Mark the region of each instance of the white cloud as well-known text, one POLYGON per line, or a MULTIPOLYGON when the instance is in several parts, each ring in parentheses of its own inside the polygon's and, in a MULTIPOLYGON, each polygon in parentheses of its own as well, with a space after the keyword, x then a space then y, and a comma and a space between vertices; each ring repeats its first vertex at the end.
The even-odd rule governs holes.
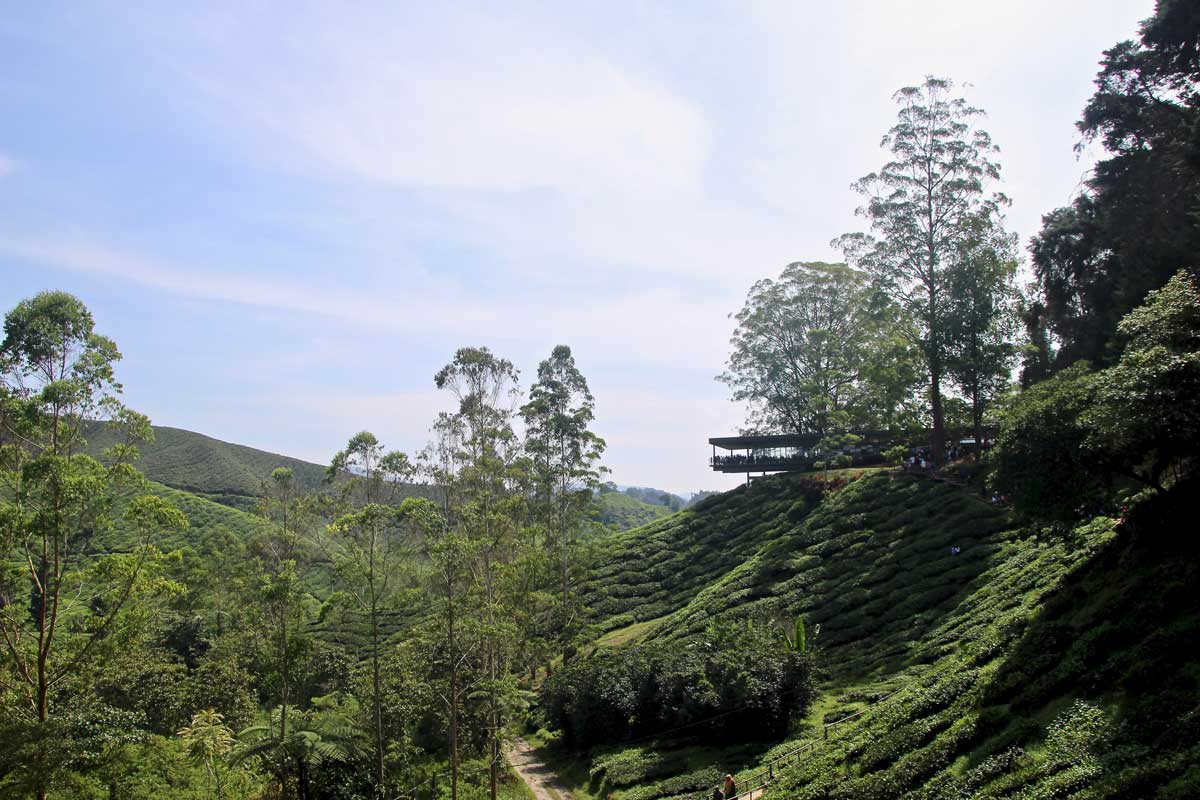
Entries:
POLYGON ((633 366, 719 365, 730 330, 723 303, 681 297, 666 290, 633 291, 614 295, 570 299, 524 292, 508 298, 466 296, 435 288, 391 296, 254 278, 243 273, 170 265, 92 245, 29 243, 0 235, 0 253, 20 259, 74 271, 128 281, 185 297, 213 300, 329 317, 347 326, 425 335, 446 334, 464 341, 504 340, 538 344, 542 350, 564 340, 599 353, 598 360, 633 366))
MULTIPOLYGON (((262 188, 251 222, 215 208, 231 187, 189 174, 209 206, 152 208, 144 223, 109 235, 100 228, 122 196, 102 198, 93 218, 70 191, 69 235, 0 236, 0 251, 16 259, 129 281, 177 296, 325 316, 343 331, 388 333, 354 342, 436 339, 493 344, 500 352, 542 353, 564 340, 597 367, 598 430, 610 440, 609 461, 620 481, 684 490, 721 484, 704 467, 706 437, 736 428, 740 415, 711 380, 725 359, 730 320, 750 283, 795 259, 832 258, 829 239, 858 226, 849 182, 882 163, 879 138, 896 117, 890 93, 932 71, 975 83, 971 99, 989 110, 986 126, 1001 146, 1015 229, 1028 237, 1042 213, 1069 200, 1086 165, 1072 160, 1073 123, 1088 93, 1100 50, 1133 33, 1153 0, 1015 0, 1007 4, 854 1, 840 4, 754 2, 708 6, 504 6, 505 16, 426 6, 206 6, 195 13, 105 10, 74 45, 98 59, 128 57, 131 95, 179 166, 203 140, 202 164, 219 162, 235 180, 262 188), (193 211, 210 217, 219 241, 151 243, 193 211), (254 269, 265 239, 287 284, 254 269), (146 253, 202 253, 191 264, 146 253), (98 40, 118 45, 98 54, 86 47, 98 40), (188 130, 175 153, 173 129, 188 130), (320 270, 306 247, 320 245, 320 270)), ((316 459, 347 430, 369 425, 398 443, 425 430, 435 404, 427 392, 328 394, 319 386, 296 386, 291 406, 312 400, 284 422, 265 412, 243 424, 269 438, 262 445, 316 459), (324 422, 314 410, 341 409, 324 422)), ((138 178, 164 175, 159 152, 150 147, 111 180, 136 196, 138 178)), ((17 164, 0 153, 0 177, 17 164)), ((319 349, 305 358, 336 359, 338 354, 319 349)))
MULTIPOLYGON (((489 249, 513 276, 545 281, 594 265, 623 279, 660 283, 699 278, 741 288, 750 282, 736 275, 748 265, 767 270, 793 259, 797 239, 791 231, 707 184, 715 154, 710 117, 698 103, 562 26, 443 10, 413 18, 376 10, 358 15, 317 10, 299 14, 281 31, 273 14, 153 23, 171 32, 160 56, 192 89, 193 103, 256 165, 334 182, 403 187, 458 219, 459 235, 489 249)), ((820 232, 822 251, 830 235, 820 232)))
POLYGON ((992 6, 945 1, 882 3, 857 1, 833 9, 770 2, 709 11, 721 29, 708 48, 666 40, 697 34, 693 13, 633 14, 628 19, 659 26, 646 31, 607 39, 566 15, 547 20, 531 9, 509 17, 442 9, 418 15, 404 10, 307 8, 282 21, 271 11, 153 23, 172 32, 166 59, 200 91, 196 102, 257 164, 342 181, 406 187, 459 219, 462 233, 495 254, 514 279, 544 280, 595 265, 620 278, 660 284, 688 279, 736 296, 752 279, 798 258, 836 258, 827 242, 859 224, 849 182, 880 164, 879 137, 895 118, 890 93, 932 71, 977 84, 971 96, 992 114, 985 124, 1003 147, 1013 226, 1025 237, 1037 228, 1039 215, 1069 199, 1085 166, 1072 162, 1073 128, 1101 48, 1132 32, 1132 23, 1146 14, 1124 3, 1075 0, 1052 7, 1034 0, 992 6))
POLYGON ((19 163, 13 158, 0 151, 0 179, 14 172, 18 169, 19 163))
POLYGON ((365 180, 438 189, 515 192, 548 188, 565 192, 591 192, 603 187, 622 190, 651 176, 660 191, 694 192, 705 151, 705 122, 695 107, 617 67, 580 40, 485 14, 444 12, 420 15, 376 9, 357 14, 319 6, 299 11, 282 31, 276 14, 245 13, 235 18, 190 20, 177 27, 168 60, 212 101, 220 118, 239 126, 260 160, 288 159, 292 168, 309 171, 316 165, 365 180), (221 59, 208 58, 219 41, 221 59))

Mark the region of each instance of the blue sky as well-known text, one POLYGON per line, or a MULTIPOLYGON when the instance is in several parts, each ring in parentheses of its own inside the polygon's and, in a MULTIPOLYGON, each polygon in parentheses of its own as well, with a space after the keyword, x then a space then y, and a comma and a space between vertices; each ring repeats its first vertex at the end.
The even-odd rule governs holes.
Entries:
POLYGON ((418 4, 414 3, 30 4, 0 17, 0 301, 4 308, 43 288, 64 288, 82 297, 125 355, 119 371, 128 402, 156 422, 322 462, 359 429, 371 429, 393 448, 420 449, 434 414, 448 406, 431 379, 458 346, 484 344, 515 361, 527 382, 555 344, 571 345, 597 399, 597 423, 615 481, 682 491, 726 487, 736 480, 708 472, 706 437, 735 431, 742 415, 718 382, 735 312, 751 283, 796 260, 834 260, 829 240, 859 226, 849 183, 884 162, 878 141, 894 119, 891 92, 932 72, 962 81, 1001 150, 1011 227, 1027 240, 1044 212, 1069 201, 1097 152, 1074 153, 1077 120, 1103 49, 1134 35, 1152 0, 1014 0, 1007 2, 842 2, 418 4))

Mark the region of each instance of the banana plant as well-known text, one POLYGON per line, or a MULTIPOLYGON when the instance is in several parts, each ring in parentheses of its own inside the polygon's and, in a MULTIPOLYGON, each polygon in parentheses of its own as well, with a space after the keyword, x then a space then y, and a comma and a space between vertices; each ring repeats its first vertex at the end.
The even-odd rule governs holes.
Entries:
POLYGON ((782 646, 785 650, 802 654, 807 653, 807 638, 803 616, 796 616, 792 622, 792 630, 789 634, 786 626, 781 623, 779 631, 782 646))

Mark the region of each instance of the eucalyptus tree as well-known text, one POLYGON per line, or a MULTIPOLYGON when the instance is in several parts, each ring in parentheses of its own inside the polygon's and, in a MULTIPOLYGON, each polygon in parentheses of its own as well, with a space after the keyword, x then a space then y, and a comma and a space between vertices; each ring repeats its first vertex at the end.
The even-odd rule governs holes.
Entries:
POLYGON ((350 438, 346 448, 333 457, 326 477, 331 481, 343 480, 343 493, 349 509, 328 526, 341 591, 367 619, 370 633, 369 651, 372 676, 371 707, 376 791, 382 793, 386 776, 386 745, 383 721, 384 698, 381 683, 382 640, 381 614, 395 605, 400 593, 407 585, 405 578, 415 546, 402 508, 393 504, 401 486, 415 474, 415 468, 404 453, 386 450, 373 434, 363 431, 350 438))
POLYGON ((536 382, 531 386, 528 401, 520 410, 526 428, 525 449, 531 459, 538 504, 557 540, 560 586, 559 634, 565 649, 573 620, 570 575, 581 529, 604 470, 598 464, 606 442, 588 428, 594 419, 594 400, 585 378, 576 365, 570 348, 561 344, 554 348, 549 358, 539 364, 536 382))
POLYGON ((921 349, 927 376, 932 424, 931 450, 935 463, 943 460, 945 432, 942 388, 947 369, 951 304, 950 274, 963 245, 979 220, 994 221, 1009 200, 989 187, 1001 176, 991 135, 975 126, 983 111, 954 96, 952 81, 928 76, 922 85, 902 88, 894 96, 899 106, 898 121, 883 138, 881 145, 889 150, 892 158, 878 170, 856 181, 851 187, 866 199, 858 214, 868 220, 872 231, 847 234, 834 241, 853 265, 865 269, 882 289, 895 299, 917 325, 916 343, 921 349))
POLYGON ((186 526, 186 517, 166 500, 149 494, 136 496, 144 481, 130 463, 137 457, 136 444, 153 438, 148 419, 121 406, 113 368, 120 355, 112 340, 95 333, 93 317, 81 300, 62 292, 44 292, 21 302, 6 315, 0 353, 0 683, 15 701, 7 721, 23 729, 20 746, 27 751, 25 784, 44 799, 58 769, 70 758, 70 736, 64 718, 115 650, 129 643, 139 600, 169 586, 160 574, 156 536, 186 526), (121 432, 118 443, 106 453, 106 465, 82 453, 87 423, 105 417, 121 432), (119 500, 124 500, 123 523, 134 539, 125 551, 102 556, 93 547, 93 538, 112 524, 119 500))
POLYGON ((459 724, 464 697, 471 685, 463 679, 463 671, 470 657, 470 649, 463 644, 463 617, 473 578, 471 566, 476 556, 477 546, 459 530, 449 527, 441 513, 429 513, 424 517, 425 523, 421 551, 428 568, 425 575, 427 588, 433 600, 433 609, 439 630, 442 658, 431 658, 432 663, 439 661, 444 665, 445 689, 441 696, 447 712, 447 734, 451 776, 451 798, 457 798, 459 762, 459 724))
POLYGON ((732 348, 725 372, 717 378, 731 388, 734 399, 749 404, 748 427, 754 430, 816 433, 828 438, 854 425, 861 427, 889 416, 879 413, 879 403, 892 395, 903 397, 908 387, 893 391, 872 384, 888 376, 876 368, 886 347, 890 358, 903 360, 904 352, 893 347, 903 318, 881 302, 872 292, 868 275, 842 264, 796 262, 787 266, 778 279, 761 279, 751 287, 744 307, 735 315, 738 325, 731 340, 732 348))
MULTIPOLYGON (((278 715, 269 717, 267 725, 280 724, 277 740, 282 741, 290 729, 292 710, 303 702, 297 691, 305 676, 313 642, 307 630, 315 615, 315 601, 307 587, 307 579, 317 555, 318 544, 316 534, 318 523, 311 498, 298 488, 291 468, 279 467, 262 484, 257 511, 268 523, 263 533, 250 544, 257 563, 257 598, 262 640, 266 643, 261 648, 263 688, 274 697, 278 715)), ((283 790, 287 794, 291 775, 301 769, 283 749, 277 759, 283 790)))
POLYGON ((519 388, 519 373, 509 360, 497 357, 487 347, 467 347, 457 350, 452 361, 435 374, 435 385, 455 397, 458 409, 439 418, 438 426, 443 444, 441 462, 445 467, 439 478, 447 494, 448 522, 473 549, 474 581, 480 588, 484 680, 480 688, 487 705, 491 795, 496 797, 501 717, 509 696, 516 691, 508 667, 508 657, 516 635, 502 595, 504 572, 517 546, 525 499, 515 488, 520 485, 521 447, 512 425, 519 388))

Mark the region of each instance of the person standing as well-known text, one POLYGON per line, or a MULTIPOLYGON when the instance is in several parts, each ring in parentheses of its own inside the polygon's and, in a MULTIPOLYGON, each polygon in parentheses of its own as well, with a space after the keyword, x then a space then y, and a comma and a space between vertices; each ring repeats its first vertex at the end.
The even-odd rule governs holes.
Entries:
POLYGON ((724 777, 724 782, 723 793, 725 800, 733 800, 737 795, 736 785, 733 776, 727 773, 724 777))

